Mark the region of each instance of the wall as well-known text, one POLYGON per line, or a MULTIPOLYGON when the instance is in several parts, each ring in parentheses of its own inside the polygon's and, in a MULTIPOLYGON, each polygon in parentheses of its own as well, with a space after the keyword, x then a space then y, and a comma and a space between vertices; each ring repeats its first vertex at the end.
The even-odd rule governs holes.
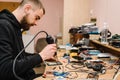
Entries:
POLYGON ((64 0, 64 12, 63 27, 63 44, 69 43, 70 41, 69 42, 70 37, 69 33, 68 33, 70 28, 74 26, 80 26, 82 24, 89 22, 89 6, 90 8, 89 1, 91 0, 64 0))
POLYGON ((120 0, 90 0, 91 4, 91 8, 89 9, 93 10, 94 15, 97 17, 97 25, 101 30, 101 26, 102 27, 104 22, 107 22, 109 26, 109 28, 112 33, 112 35, 117 34, 115 33, 120 34, 120 23, 119 25, 120 21, 120 3, 119 5, 120 1, 120 0))
POLYGON ((0 1, 5 2, 20 2, 22 0, 0 0, 0 1))
MULTIPOLYGON (((23 35, 22 38, 23 36, 24 47, 32 40, 34 36, 30 35, 23 35)), ((32 41, 29 45, 25 50, 25 51, 30 53, 34 53, 34 41, 32 41)))
POLYGON ((19 6, 19 2, 0 2, 0 11, 4 9, 2 8, 7 9, 12 12, 14 10, 19 6))

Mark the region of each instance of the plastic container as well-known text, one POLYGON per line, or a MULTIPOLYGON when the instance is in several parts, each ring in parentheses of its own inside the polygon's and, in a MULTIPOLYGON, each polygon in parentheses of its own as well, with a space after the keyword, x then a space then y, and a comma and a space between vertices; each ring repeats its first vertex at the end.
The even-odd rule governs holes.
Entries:
POLYGON ((108 39, 107 41, 108 36, 108 32, 107 23, 104 23, 103 28, 101 32, 101 43, 104 44, 108 44, 108 39))

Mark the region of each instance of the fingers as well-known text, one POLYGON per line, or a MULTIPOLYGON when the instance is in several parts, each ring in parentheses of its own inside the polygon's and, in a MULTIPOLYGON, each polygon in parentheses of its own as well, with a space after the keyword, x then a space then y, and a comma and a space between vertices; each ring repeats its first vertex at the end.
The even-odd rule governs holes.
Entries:
POLYGON ((41 57, 42 55, 43 60, 49 59, 53 57, 57 49, 56 44, 48 44, 40 53, 41 57))
POLYGON ((56 44, 51 44, 47 46, 51 46, 50 47, 51 52, 56 52, 57 49, 56 44))

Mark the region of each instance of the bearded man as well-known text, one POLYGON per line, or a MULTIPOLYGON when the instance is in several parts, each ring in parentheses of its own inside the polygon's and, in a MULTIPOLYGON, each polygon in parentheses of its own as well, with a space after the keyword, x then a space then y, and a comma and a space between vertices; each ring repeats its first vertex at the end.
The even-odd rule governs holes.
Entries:
POLYGON ((19 6, 13 12, 9 12, 11 11, 5 9, 0 12, 0 80, 17 80, 21 79, 28 80, 33 80, 35 77, 36 76, 34 71, 33 68, 41 63, 45 60, 53 57, 55 52, 56 52, 56 44, 50 44, 45 47, 40 53, 36 54, 29 54, 24 51, 23 51, 21 55, 20 54, 17 60, 16 59, 15 69, 15 73, 13 70, 13 63, 15 58, 18 54, 24 47, 22 37, 22 30, 29 30, 30 28, 31 27, 37 25, 37 23, 45 13, 45 10, 40 0, 22 0, 19 6))

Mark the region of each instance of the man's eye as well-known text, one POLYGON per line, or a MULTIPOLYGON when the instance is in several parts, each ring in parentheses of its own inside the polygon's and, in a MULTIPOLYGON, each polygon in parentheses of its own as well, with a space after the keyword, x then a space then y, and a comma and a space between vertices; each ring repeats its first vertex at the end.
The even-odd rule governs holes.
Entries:
POLYGON ((39 15, 37 18, 36 16, 36 20, 40 20, 40 19, 39 15))

